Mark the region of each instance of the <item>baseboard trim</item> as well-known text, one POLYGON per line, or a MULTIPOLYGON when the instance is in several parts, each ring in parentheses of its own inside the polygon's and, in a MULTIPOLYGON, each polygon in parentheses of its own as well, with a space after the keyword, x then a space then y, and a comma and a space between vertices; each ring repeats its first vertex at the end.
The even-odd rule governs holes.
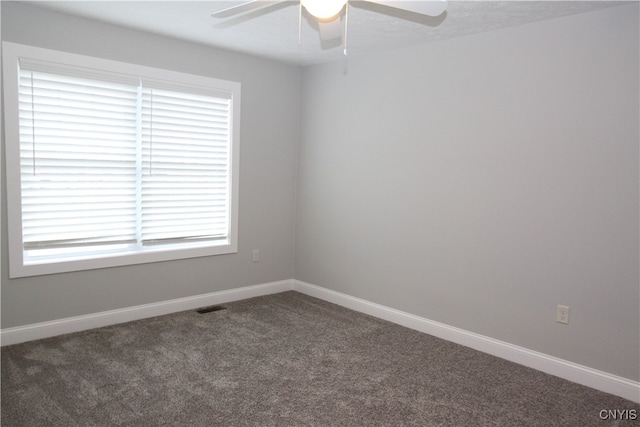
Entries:
POLYGON ((136 320, 190 310, 206 306, 226 303, 234 301, 292 290, 293 286, 293 280, 280 281, 215 292, 153 303, 112 310, 22 326, 4 329, 0 330, 0 342, 2 346, 14 344, 66 334, 136 320))
POLYGON ((518 346, 431 320, 335 291, 297 280, 285 280, 187 297, 51 321, 4 329, 0 330, 0 342, 2 346, 14 344, 40 339, 157 316, 250 298, 293 290, 311 296, 459 344, 574 382, 640 403, 640 382, 634 381, 518 346))
POLYGON ((577 383, 627 399, 636 403, 640 403, 640 382, 634 381, 548 355, 502 341, 454 327, 351 296, 338 292, 300 281, 293 280, 293 290, 311 296, 360 312, 459 344, 577 383))

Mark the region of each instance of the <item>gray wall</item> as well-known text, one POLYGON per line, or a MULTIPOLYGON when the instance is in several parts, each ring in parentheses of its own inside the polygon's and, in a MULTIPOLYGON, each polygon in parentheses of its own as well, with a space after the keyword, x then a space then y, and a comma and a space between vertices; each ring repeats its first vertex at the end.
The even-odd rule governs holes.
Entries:
POLYGON ((639 168, 638 5, 634 4, 401 50, 303 70, 295 272, 297 279, 639 381, 639 168), (569 326, 554 322, 557 304, 571 306, 569 326))
MULTIPOLYGON (((296 149, 298 130, 300 69, 286 65, 169 39, 42 10, 31 6, 2 2, 2 40, 140 64, 242 82, 241 147, 239 233, 239 250, 237 254, 20 279, 9 281, 7 268, 2 268, 2 328, 10 327, 251 285, 287 279, 293 276, 294 214, 296 149), (252 263, 251 249, 261 249, 261 262, 252 263)), ((2 265, 7 266, 6 210, 2 211, 2 265)), ((3 187, 2 194, 4 206, 6 193, 3 187)))

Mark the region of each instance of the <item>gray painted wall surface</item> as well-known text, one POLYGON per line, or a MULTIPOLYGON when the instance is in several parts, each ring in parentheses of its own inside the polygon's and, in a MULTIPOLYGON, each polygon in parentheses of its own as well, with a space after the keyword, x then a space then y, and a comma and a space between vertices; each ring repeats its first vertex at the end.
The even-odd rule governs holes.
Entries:
POLYGON ((640 379, 639 240, 639 77, 638 4, 466 37, 303 70, 295 272, 297 279, 635 380, 640 379), (557 304, 571 306, 569 326, 554 322, 557 304))
MULTIPOLYGON (((2 268, 2 328, 74 316, 292 278, 293 272, 294 216, 296 150, 298 131, 300 72, 298 68, 260 59, 160 37, 26 6, 2 2, 2 40, 218 78, 239 81, 242 85, 241 149, 239 217, 239 250, 237 254, 10 280, 7 268, 2 268), (252 263, 251 249, 261 249, 261 262, 252 263)), ((2 209, 2 264, 7 266, 6 208, 2 209)), ((2 188, 3 206, 7 194, 2 188)))

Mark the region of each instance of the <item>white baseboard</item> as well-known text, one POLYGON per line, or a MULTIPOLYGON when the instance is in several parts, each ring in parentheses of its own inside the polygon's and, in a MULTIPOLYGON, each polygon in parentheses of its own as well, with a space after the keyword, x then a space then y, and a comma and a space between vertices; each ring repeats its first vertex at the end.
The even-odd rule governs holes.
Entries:
POLYGON ((611 374, 501 341, 364 300, 297 280, 280 281, 142 305, 5 329, 0 330, 0 342, 3 346, 106 326, 213 305, 292 290, 311 296, 453 342, 577 383, 640 403, 640 383, 611 374))
POLYGON ((188 297, 112 310, 22 326, 4 329, 0 330, 0 341, 2 346, 61 335, 136 320, 214 305, 292 290, 293 280, 281 281, 204 294, 188 297))
POLYGON ((565 379, 586 386, 631 400, 636 403, 640 403, 640 383, 635 381, 584 366, 478 334, 437 322, 324 288, 300 281, 293 280, 293 290, 311 296, 360 312, 459 344, 565 379))

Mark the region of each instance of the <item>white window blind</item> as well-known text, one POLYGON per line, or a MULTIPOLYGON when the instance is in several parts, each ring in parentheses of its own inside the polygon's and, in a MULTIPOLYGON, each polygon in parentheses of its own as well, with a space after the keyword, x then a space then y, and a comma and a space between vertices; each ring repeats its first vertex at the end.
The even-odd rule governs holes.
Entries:
POLYGON ((22 69, 20 73, 19 96, 20 136, 20 152, 23 240, 25 249, 36 249, 134 242, 136 237, 136 114, 137 88, 133 86, 22 69))
MULTIPOLYGON (((19 176, 18 195, 19 209, 9 206, 10 225, 20 225, 20 239, 10 238, 10 254, 20 250, 21 265, 67 263, 93 259, 142 256, 138 259, 92 264, 98 266, 112 266, 232 252, 236 251, 237 197, 237 124, 239 84, 143 67, 136 67, 151 72, 152 77, 82 66, 84 60, 96 61, 119 68, 129 65, 65 54, 77 64, 17 57, 18 68, 4 67, 8 82, 15 78, 17 88, 15 101, 17 149, 7 148, 8 175, 19 176), (19 168, 8 162, 19 159, 19 168)), ((58 267, 33 274, 86 269, 81 267, 58 267)), ((58 53, 35 48, 28 48, 49 56, 58 53)), ((8 135, 12 134, 13 124, 8 120, 8 135)), ((11 93, 4 100, 11 107, 11 93)))
POLYGON ((223 239, 227 237, 229 191, 230 177, 229 172, 230 104, 228 99, 218 99, 207 96, 144 87, 142 91, 142 152, 141 241, 146 244, 187 239, 223 239))

